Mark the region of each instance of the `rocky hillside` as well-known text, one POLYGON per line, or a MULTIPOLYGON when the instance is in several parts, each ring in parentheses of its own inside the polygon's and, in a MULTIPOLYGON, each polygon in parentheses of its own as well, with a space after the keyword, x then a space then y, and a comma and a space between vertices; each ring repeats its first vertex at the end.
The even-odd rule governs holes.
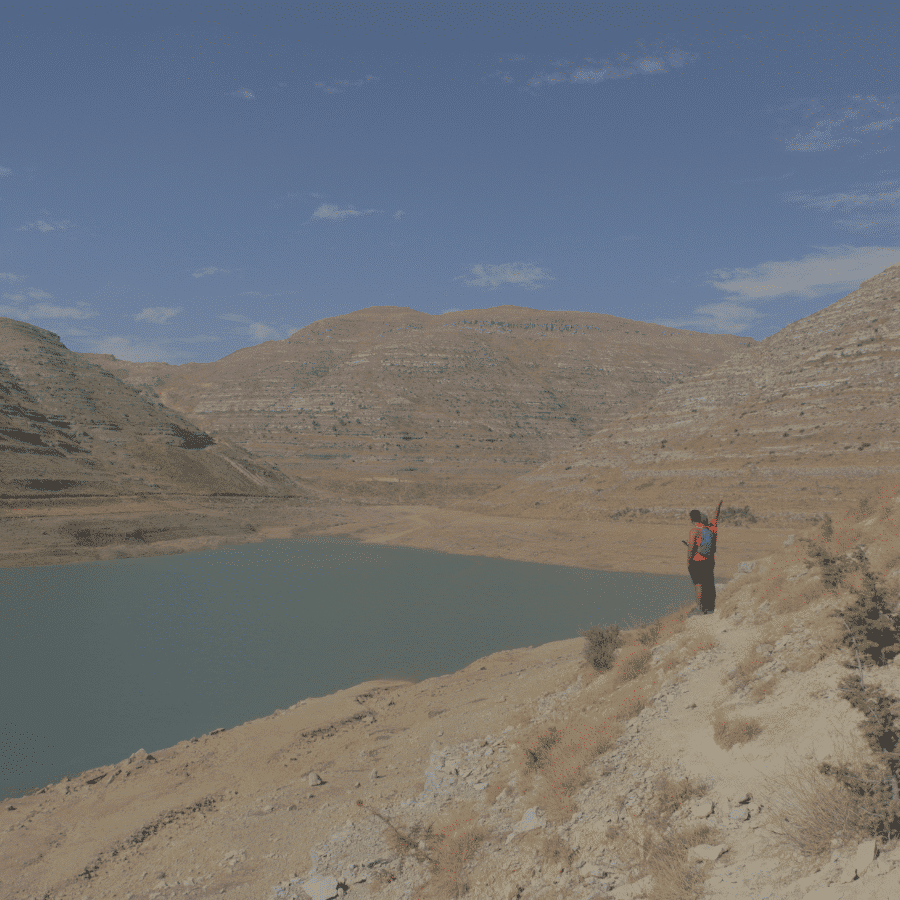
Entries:
POLYGON ((99 366, 68 350, 54 333, 17 320, 0 317, 0 493, 6 499, 44 498, 50 496, 156 494, 247 494, 285 496, 297 493, 297 485, 270 465, 255 459, 241 448, 210 436, 180 415, 148 399, 99 366))
POLYGON ((126 363, 107 355, 81 354, 137 389, 149 402, 166 404, 209 435, 231 442, 274 466, 301 484, 326 488, 344 497, 394 502, 443 504, 465 497, 479 497, 583 441, 612 420, 666 388, 704 372, 757 342, 741 337, 690 332, 595 313, 546 312, 512 305, 433 316, 403 307, 372 307, 317 322, 286 338, 243 349, 209 364, 126 363))
POLYGON ((900 386, 900 262, 862 284, 859 289, 817 313, 793 323, 763 341, 744 348, 713 368, 663 387, 655 397, 598 430, 590 438, 480 500, 457 505, 490 514, 542 518, 636 521, 672 521, 694 506, 710 512, 723 497, 726 522, 738 525, 752 521, 779 523, 813 521, 823 509, 840 510, 855 498, 871 495, 881 483, 900 482, 900 386))

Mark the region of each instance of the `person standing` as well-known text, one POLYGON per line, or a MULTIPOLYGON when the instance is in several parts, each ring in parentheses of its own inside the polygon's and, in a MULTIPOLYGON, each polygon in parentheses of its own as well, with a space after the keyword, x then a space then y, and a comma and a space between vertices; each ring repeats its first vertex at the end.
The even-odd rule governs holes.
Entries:
POLYGON ((688 572, 695 587, 697 604, 702 614, 710 614, 714 612, 716 595, 714 576, 715 555, 717 536, 718 517, 722 504, 720 499, 714 519, 705 525, 703 515, 697 508, 690 511, 689 516, 693 523, 687 544, 688 548, 688 572))

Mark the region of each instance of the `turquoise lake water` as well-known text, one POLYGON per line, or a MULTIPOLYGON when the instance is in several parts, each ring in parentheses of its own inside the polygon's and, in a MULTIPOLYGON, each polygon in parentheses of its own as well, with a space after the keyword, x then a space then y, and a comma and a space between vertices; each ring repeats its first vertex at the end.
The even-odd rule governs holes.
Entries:
POLYGON ((622 573, 364 544, 334 537, 273 540, 177 555, 0 570, 0 674, 4 693, 0 718, 0 797, 15 797, 91 768, 119 762, 141 747, 150 753, 217 728, 230 728, 290 706, 304 698, 323 696, 375 678, 423 679, 455 672, 492 653, 573 638, 589 626, 648 622, 694 599, 690 577, 622 573))

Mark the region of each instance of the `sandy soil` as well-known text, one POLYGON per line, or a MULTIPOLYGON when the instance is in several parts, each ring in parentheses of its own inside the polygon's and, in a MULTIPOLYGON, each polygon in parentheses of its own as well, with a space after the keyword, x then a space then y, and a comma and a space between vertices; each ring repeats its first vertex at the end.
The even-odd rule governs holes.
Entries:
MULTIPOLYGON (((0 895, 13 898, 145 897, 160 878, 170 883, 165 897, 194 896, 194 885, 171 889, 172 882, 214 874, 204 894, 225 891, 229 897, 263 897, 279 880, 309 871, 311 846, 352 817, 370 815, 353 804, 357 796, 376 808, 421 793, 431 744, 454 744, 515 728, 514 737, 523 741, 536 699, 563 690, 581 675, 588 682, 597 676, 583 658, 584 639, 577 638, 491 655, 458 672, 418 682, 372 681, 322 698, 298 699, 297 705, 232 729, 197 737, 165 750, 107 765, 29 796, 5 800, 0 815, 0 895), (317 772, 324 784, 309 787, 310 772, 317 772)), ((207 546, 309 533, 345 535, 369 542, 466 553, 489 546, 492 555, 516 559, 671 574, 685 573, 685 552, 679 542, 688 529, 678 525, 558 526, 546 522, 499 519, 428 507, 282 511, 261 521, 259 508, 247 503, 241 510, 211 503, 189 514, 159 503, 155 509, 114 502, 98 513, 96 506, 21 511, 3 558, 3 565, 182 552, 207 546), (102 546, 67 546, 63 526, 74 524, 115 541, 102 546), (136 527, 159 530, 160 540, 118 541, 136 527)), ((780 546, 785 535, 742 528, 720 540, 720 571, 726 578, 741 559, 753 559, 780 546)), ((685 719, 683 735, 668 735, 669 746, 689 745, 696 725, 685 719)), ((704 620, 690 619, 691 628, 712 627, 704 620)))
MULTIPOLYGON (((268 539, 315 535, 343 536, 369 543, 614 571, 686 575, 686 550, 681 541, 687 539, 690 523, 601 523, 488 516, 466 511, 428 506, 303 505, 261 498, 230 499, 203 498, 186 507, 183 497, 145 501, 118 499, 82 501, 73 498, 22 508, 0 500, 0 508, 10 525, 7 538, 0 550, 0 566, 37 565, 179 553, 268 539)), ((757 559, 777 550, 793 530, 788 527, 720 527, 716 567, 717 581, 727 581, 735 574, 741 561, 757 559)))

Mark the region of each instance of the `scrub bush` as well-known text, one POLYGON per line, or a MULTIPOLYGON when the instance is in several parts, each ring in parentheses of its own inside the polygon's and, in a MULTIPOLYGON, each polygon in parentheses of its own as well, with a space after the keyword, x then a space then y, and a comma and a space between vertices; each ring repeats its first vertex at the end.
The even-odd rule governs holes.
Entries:
POLYGON ((612 668, 614 661, 614 652, 626 644, 620 633, 620 629, 618 625, 597 626, 580 633, 587 641, 584 651, 585 659, 598 671, 606 671, 612 668))

